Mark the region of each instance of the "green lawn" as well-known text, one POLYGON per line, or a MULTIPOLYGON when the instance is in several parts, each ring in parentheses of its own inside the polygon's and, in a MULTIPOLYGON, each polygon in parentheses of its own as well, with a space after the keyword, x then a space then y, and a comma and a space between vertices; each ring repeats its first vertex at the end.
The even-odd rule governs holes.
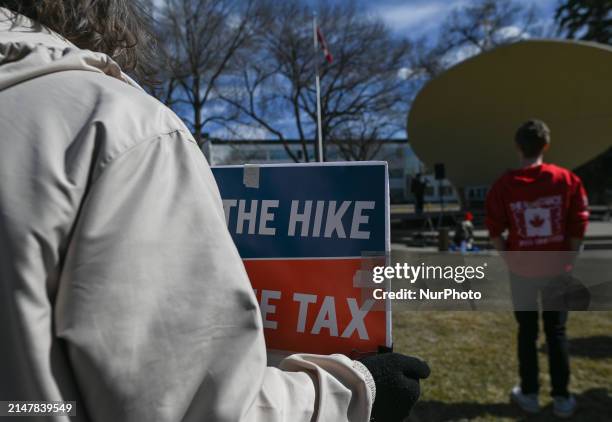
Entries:
MULTIPOLYGON (((394 314, 394 338, 396 351, 421 357, 428 361, 432 369, 430 378, 422 382, 422 398, 413 411, 410 421, 540 421, 559 420, 552 415, 549 393, 549 381, 543 332, 540 337, 541 403, 544 407, 540 415, 528 417, 508 402, 509 389, 517 383, 516 326, 513 315, 507 312, 442 312, 438 311, 420 312, 403 311, 394 314)), ((576 396, 579 404, 579 410, 571 420, 588 422, 612 421, 612 312, 576 312, 571 314, 568 326, 570 342, 572 378, 571 389, 576 396)))

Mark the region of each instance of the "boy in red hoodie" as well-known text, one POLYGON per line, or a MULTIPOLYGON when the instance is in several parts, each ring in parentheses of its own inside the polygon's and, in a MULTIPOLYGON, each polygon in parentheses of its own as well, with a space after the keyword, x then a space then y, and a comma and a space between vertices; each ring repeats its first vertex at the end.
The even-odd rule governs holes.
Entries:
MULTIPOLYGON (((538 393, 539 389, 537 351, 536 346, 538 334, 538 293, 555 278, 563 277, 567 267, 557 257, 571 255, 557 251, 576 251, 580 248, 588 222, 588 210, 585 190, 580 179, 569 170, 543 162, 543 154, 550 146, 550 130, 544 122, 537 120, 529 120, 519 127, 514 138, 520 157, 520 168, 508 171, 496 181, 487 195, 486 206, 486 224, 493 244, 498 251, 549 251, 521 254, 535 262, 552 256, 556 258, 538 268, 528 265, 518 265, 512 253, 506 254, 510 272, 512 292, 515 309, 529 309, 529 311, 516 311, 515 316, 518 323, 518 354, 521 385, 513 388, 510 398, 527 412, 535 413, 539 411, 538 393), (502 235, 507 229, 509 235, 504 239, 502 235)), ((576 406, 575 398, 568 392, 569 376, 569 358, 566 331, 567 311, 542 311, 548 351, 554 413, 561 417, 569 417, 574 413, 576 406)))

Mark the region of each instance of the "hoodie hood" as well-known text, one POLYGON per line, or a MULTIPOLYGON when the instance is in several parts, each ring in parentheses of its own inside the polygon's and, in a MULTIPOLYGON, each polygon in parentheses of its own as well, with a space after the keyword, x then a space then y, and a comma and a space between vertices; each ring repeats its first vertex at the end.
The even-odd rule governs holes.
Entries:
POLYGON ((8 9, 0 7, 0 91, 27 80, 51 73, 70 70, 81 70, 99 72, 118 79, 135 87, 141 89, 129 76, 122 72, 118 64, 105 54, 88 50, 82 50, 58 34, 24 16, 16 14, 8 9))
POLYGON ((509 171, 510 180, 516 184, 530 184, 536 182, 541 176, 544 169, 545 171, 546 164, 543 163, 541 164, 525 168, 521 168, 515 169, 509 171))

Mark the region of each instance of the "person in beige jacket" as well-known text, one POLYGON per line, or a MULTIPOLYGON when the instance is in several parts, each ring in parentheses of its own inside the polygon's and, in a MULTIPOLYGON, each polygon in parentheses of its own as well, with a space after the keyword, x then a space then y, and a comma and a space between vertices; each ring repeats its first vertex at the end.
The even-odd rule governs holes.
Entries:
MULTIPOLYGON (((115 28, 136 11, 129 1, 0 1, 0 30, 0 372, 0 400, 77 401, 77 414, 71 420, 111 422, 132 421, 367 421, 373 414, 379 421, 399 420, 408 414, 419 393, 419 379, 428 376, 429 368, 420 360, 395 354, 378 355, 357 363, 342 355, 325 356, 298 354, 281 361, 280 368, 267 367, 265 346, 259 309, 241 260, 227 230, 218 189, 203 154, 180 119, 131 80, 107 53, 128 63, 131 45, 87 44, 105 37, 93 23, 99 10, 108 10, 115 28), (70 41, 39 22, 47 19, 63 30, 70 41), (56 24, 65 15, 66 23, 56 24)), ((41 417, 41 421, 68 420, 68 416, 41 417)), ((133 42, 126 22, 127 42, 133 42)))

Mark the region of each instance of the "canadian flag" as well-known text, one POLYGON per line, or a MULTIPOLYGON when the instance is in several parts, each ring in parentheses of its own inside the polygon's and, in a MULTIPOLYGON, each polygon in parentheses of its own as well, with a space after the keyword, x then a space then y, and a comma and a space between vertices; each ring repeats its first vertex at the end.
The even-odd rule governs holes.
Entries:
POLYGON ((329 49, 325 39, 320 28, 320 27, 317 26, 316 31, 318 42, 320 46, 324 53, 326 61, 331 64, 333 61, 333 57, 329 49))
POLYGON ((525 210, 525 214, 524 214, 526 225, 526 231, 527 237, 544 237, 552 235, 551 210, 547 208, 530 208, 525 210))

